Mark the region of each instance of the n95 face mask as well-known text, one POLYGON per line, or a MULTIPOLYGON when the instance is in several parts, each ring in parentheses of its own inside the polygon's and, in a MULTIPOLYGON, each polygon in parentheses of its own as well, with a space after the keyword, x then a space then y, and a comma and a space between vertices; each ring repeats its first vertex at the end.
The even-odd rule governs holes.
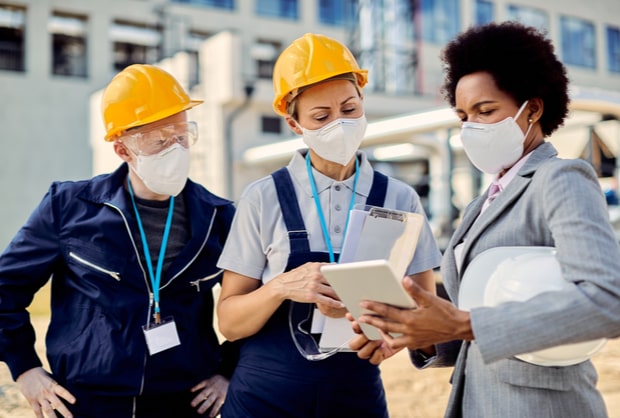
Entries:
POLYGON ((359 118, 353 119, 341 118, 333 121, 319 129, 314 130, 310 130, 300 127, 303 133, 303 140, 305 144, 323 159, 337 163, 344 166, 350 162, 358 150, 365 133, 367 125, 365 114, 359 118))
POLYGON ((142 180, 148 189, 155 193, 163 195, 177 196, 183 190, 189 174, 190 160, 190 154, 189 149, 176 142, 171 146, 156 154, 150 155, 144 155, 136 154, 135 165, 131 165, 131 167, 139 178, 142 180))
POLYGON ((526 100, 520 108, 515 117, 509 117, 497 123, 488 124, 469 122, 463 122, 460 135, 463 147, 472 164, 482 171, 489 174, 495 174, 514 165, 523 154, 524 146, 524 141, 532 125, 530 123, 525 135, 516 121, 528 102, 526 100))

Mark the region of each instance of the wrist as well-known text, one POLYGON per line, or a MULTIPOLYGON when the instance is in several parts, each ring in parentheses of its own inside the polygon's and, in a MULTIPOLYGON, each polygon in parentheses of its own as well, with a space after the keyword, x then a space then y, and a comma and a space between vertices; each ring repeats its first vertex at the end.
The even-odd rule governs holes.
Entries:
POLYGON ((275 299, 280 303, 288 299, 290 299, 289 295, 289 291, 285 284, 286 279, 285 275, 289 273, 283 273, 266 283, 265 287, 269 289, 271 296, 275 299))
POLYGON ((474 340, 474 336, 472 327, 471 322, 470 313, 466 311, 459 310, 457 316, 456 320, 457 326, 457 331, 456 333, 459 339, 467 341, 471 341, 474 340))

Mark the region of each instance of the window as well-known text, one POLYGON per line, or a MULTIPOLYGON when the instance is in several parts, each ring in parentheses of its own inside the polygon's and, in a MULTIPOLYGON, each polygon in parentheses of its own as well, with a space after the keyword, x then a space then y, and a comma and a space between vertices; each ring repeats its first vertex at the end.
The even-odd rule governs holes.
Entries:
POLYGON ((281 134, 281 118, 279 117, 261 116, 261 132, 271 134, 281 134))
POLYGON ((590 68, 596 68, 595 38, 594 25, 590 22, 574 17, 560 16, 562 60, 566 64, 590 68))
POLYGON ((201 5, 219 8, 233 10, 235 6, 234 4, 234 0, 172 0, 172 2, 179 3, 201 5))
POLYGON ((607 54, 608 70, 611 72, 620 73, 620 28, 612 27, 608 26, 606 29, 607 49, 607 54))
POLYGON ((20 8, 4 5, 0 5, 0 70, 25 71, 25 50, 24 38, 25 28, 25 10, 20 8))
POLYGON ((355 0, 319 0, 319 22, 326 25, 343 26, 349 26, 353 24, 355 20, 357 1, 355 0))
POLYGON ((354 25, 355 35, 348 45, 362 68, 369 69, 369 79, 366 91, 384 92, 391 94, 415 94, 420 72, 416 74, 417 62, 417 38, 420 34, 422 25, 415 26, 422 17, 420 13, 416 15, 413 2, 409 0, 395 0, 390 3, 389 10, 385 10, 381 2, 360 2, 358 10, 358 23, 354 25))
POLYGON ((190 58, 190 63, 189 86, 190 89, 199 84, 200 84, 200 60, 199 53, 201 44, 212 34, 205 32, 191 30, 186 38, 187 52, 190 58))
POLYGON ((155 64, 160 58, 161 32, 156 28, 148 25, 119 21, 115 21, 110 28, 110 38, 113 42, 114 54, 114 69, 119 71, 132 64, 140 63, 155 64))
POLYGON ((298 17, 298 9, 297 0, 256 0, 256 14, 263 16, 277 17, 296 20, 298 17))
POLYGON ((528 7, 512 5, 508 5, 508 20, 515 20, 527 25, 535 27, 539 29, 549 29, 549 18, 547 14, 544 10, 528 7))
POLYGON ((475 23, 478 25, 482 25, 494 21, 494 5, 492 2, 484 0, 476 0, 475 9, 475 23))
POLYGON ((274 65, 282 45, 279 42, 263 40, 258 40, 253 46, 251 52, 252 57, 256 60, 256 73, 258 78, 263 79, 271 79, 272 77, 274 65))
POLYGON ((422 26, 422 36, 424 40, 440 44, 445 44, 459 32, 460 28, 460 4, 458 0, 421 0, 422 26))
POLYGON ((57 75, 83 77, 87 77, 87 23, 86 18, 58 13, 54 13, 51 17, 48 23, 48 31, 50 32, 52 44, 52 74, 57 75))

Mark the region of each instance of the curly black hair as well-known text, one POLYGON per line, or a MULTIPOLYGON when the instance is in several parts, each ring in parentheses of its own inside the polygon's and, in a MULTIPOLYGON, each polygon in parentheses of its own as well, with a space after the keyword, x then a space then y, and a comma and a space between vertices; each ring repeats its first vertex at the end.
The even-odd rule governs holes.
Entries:
POLYGON ((565 67, 555 55, 553 45, 544 32, 517 22, 508 21, 472 27, 449 42, 442 53, 441 59, 444 64, 445 77, 441 92, 453 108, 455 104, 455 92, 458 81, 464 76, 481 71, 489 73, 493 78, 498 88, 509 95, 519 104, 531 98, 540 98, 544 103, 544 110, 540 122, 543 133, 546 137, 562 125, 568 112, 568 79, 565 67))

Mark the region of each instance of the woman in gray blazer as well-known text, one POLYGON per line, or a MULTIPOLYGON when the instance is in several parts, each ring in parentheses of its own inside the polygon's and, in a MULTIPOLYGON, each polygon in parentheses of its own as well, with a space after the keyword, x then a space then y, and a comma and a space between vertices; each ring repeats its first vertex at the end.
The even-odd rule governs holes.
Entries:
POLYGON ((551 347, 620 335, 620 250, 609 221, 605 200, 593 168, 586 161, 558 159, 556 149, 544 140, 563 123, 568 111, 568 81, 565 68, 555 55, 551 42, 537 30, 512 22, 473 27, 448 43, 442 58, 445 64, 444 95, 463 122, 461 136, 464 148, 473 164, 482 171, 495 175, 492 194, 488 191, 470 203, 444 255, 441 270, 443 281, 452 303, 429 294, 405 277, 403 284, 419 305, 416 310, 403 310, 368 301, 361 304, 380 316, 361 316, 358 321, 374 325, 386 332, 403 333, 398 339, 385 335, 385 341, 369 341, 361 336, 350 345, 376 364, 403 347, 410 348, 413 362, 419 367, 455 365, 446 417, 605 417, 607 413, 602 397, 596 388, 597 373, 589 360, 563 367, 547 367, 519 360, 514 356, 551 347), (467 311, 458 309, 461 280, 475 257, 488 249, 510 246, 535 246, 554 247, 563 278, 571 284, 566 290, 543 293, 524 302, 509 302, 494 306, 477 307, 467 311), (435 357, 424 358, 414 349, 435 344, 435 357))

